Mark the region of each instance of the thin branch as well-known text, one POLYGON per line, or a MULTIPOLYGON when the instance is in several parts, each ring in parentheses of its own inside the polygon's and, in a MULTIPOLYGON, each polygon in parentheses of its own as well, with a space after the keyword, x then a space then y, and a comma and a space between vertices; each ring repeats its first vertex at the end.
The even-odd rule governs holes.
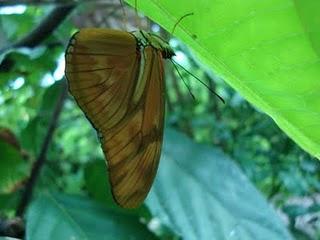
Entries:
POLYGON ((0 50, 0 55, 11 48, 26 47, 32 48, 37 46, 40 44, 53 33, 56 28, 58 27, 74 8, 76 6, 74 5, 69 5, 71 4, 64 6, 58 6, 53 9, 40 23, 37 27, 34 28, 31 32, 21 39, 14 43, 0 50))
MULTIPOLYGON (((52 5, 57 6, 65 6, 78 5, 83 3, 96 4, 106 5, 111 4, 109 5, 114 5, 113 3, 109 3, 104 0, 89 0, 91 1, 85 0, 37 0, 0 0, 0 7, 7 7, 19 5, 34 6, 48 6, 52 5)), ((113 2, 118 3, 119 0, 116 0, 113 2)))
POLYGON ((57 102, 48 128, 47 133, 43 142, 40 153, 37 159, 34 163, 31 173, 22 196, 16 212, 16 216, 21 216, 23 215, 28 204, 32 196, 35 184, 38 178, 40 171, 45 163, 47 151, 53 136, 54 131, 56 128, 59 117, 63 107, 64 101, 67 95, 67 89, 66 82, 64 82, 62 90, 57 102))
POLYGON ((56 5, 54 6, 61 5, 59 6, 64 5, 62 6, 72 5, 78 2, 79 1, 73 1, 71 0, 68 2, 61 0, 0 0, 0 7, 14 6, 17 5, 26 5, 30 6, 31 5, 35 6, 40 5, 56 5))

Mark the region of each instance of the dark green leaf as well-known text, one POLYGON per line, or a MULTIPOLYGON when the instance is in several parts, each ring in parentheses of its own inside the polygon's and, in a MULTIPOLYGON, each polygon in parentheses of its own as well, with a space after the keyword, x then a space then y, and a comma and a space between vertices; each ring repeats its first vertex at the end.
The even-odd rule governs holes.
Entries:
POLYGON ((111 189, 109 184, 108 175, 106 164, 103 160, 97 160, 87 164, 85 170, 85 185, 88 191, 93 197, 95 199, 109 208, 111 208, 119 212, 131 215, 136 215, 146 218, 144 219, 148 219, 151 217, 150 214, 144 205, 137 209, 128 210, 120 207, 116 204, 112 196, 111 189))
POLYGON ((33 202, 28 211, 26 219, 27 224, 26 229, 26 239, 31 240, 74 239, 90 239, 94 240, 99 239, 111 240, 144 239, 157 239, 149 232, 144 224, 140 223, 138 217, 125 215, 109 210, 94 202, 82 197, 62 195, 54 195, 48 193, 39 197, 33 202))
POLYGON ((147 200, 151 212, 184 239, 200 239, 221 240, 225 239, 254 240, 259 236, 258 240, 287 240, 291 238, 285 227, 275 212, 261 195, 252 185, 235 164, 226 156, 219 151, 211 147, 194 143, 183 135, 169 129, 164 140, 165 144, 158 174, 152 190, 147 200))

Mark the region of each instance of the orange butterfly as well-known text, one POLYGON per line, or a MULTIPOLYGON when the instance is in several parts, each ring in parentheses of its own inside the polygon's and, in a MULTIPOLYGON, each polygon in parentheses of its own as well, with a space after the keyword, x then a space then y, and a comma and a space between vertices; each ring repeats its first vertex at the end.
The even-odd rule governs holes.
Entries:
POLYGON ((103 151, 106 157, 112 191, 115 200, 120 206, 133 209, 142 203, 149 191, 157 171, 162 145, 164 117, 164 90, 165 86, 163 64, 163 58, 172 58, 174 51, 166 42, 156 35, 140 30, 132 33, 116 30, 91 28, 81 30, 72 36, 66 52, 66 75, 69 85, 69 90, 98 133, 103 151))

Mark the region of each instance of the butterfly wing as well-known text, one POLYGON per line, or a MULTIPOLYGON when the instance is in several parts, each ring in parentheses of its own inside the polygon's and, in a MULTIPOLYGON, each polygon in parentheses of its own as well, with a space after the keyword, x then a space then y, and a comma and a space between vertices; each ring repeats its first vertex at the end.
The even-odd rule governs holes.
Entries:
POLYGON ((71 40, 66 53, 66 74, 69 85, 69 90, 98 133, 103 151, 108 162, 109 176, 113 195, 117 203, 123 207, 132 208, 139 206, 149 191, 156 173, 160 156, 163 132, 164 104, 164 95, 163 66, 161 52, 149 46, 145 48, 141 54, 137 51, 136 40, 130 33, 115 30, 97 29, 82 29, 71 40))

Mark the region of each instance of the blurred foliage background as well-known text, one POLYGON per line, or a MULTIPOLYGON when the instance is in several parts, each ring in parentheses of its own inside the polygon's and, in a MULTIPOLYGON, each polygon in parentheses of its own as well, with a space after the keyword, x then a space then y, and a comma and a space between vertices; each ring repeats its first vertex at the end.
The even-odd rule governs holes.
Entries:
MULTIPOLYGON (((108 191, 106 171, 101 150, 94 130, 76 104, 71 96, 65 98, 64 59, 64 52, 70 37, 77 29, 91 26, 123 29, 123 10, 117 0, 104 3, 98 2, 89 4, 69 5, 31 4, 24 5, 8 4, 0 5, 0 150, 0 200, 1 228, 2 234, 8 235, 8 224, 21 227, 20 236, 26 233, 27 239, 39 239, 51 231, 51 235, 46 239, 60 239, 71 231, 77 239, 95 239, 107 231, 104 239, 128 239, 130 235, 135 239, 193 239, 185 236, 183 230, 176 231, 175 225, 164 224, 155 218, 152 209, 152 201, 137 210, 129 211, 120 209, 114 204, 108 191), (33 164, 40 156, 45 160, 35 187, 34 197, 22 223, 15 218, 16 211, 21 203, 21 197, 33 164), (33 39, 25 38, 35 29, 49 18, 52 25, 52 32, 42 33, 43 38, 33 39), (70 215, 79 221, 78 227, 71 223, 65 224, 66 215, 56 212, 55 203, 68 210, 70 215), (44 215, 52 216, 51 223, 55 226, 61 225, 58 231, 53 231, 39 225, 42 221, 41 210, 44 215), (86 209, 93 215, 80 214, 76 206, 86 209), (81 199, 73 199, 73 195, 87 197, 91 202, 81 199), (48 139, 48 148, 43 154, 45 143, 48 139), (113 217, 108 220, 103 214, 113 217), (87 226, 79 231, 79 226, 87 226), (120 225, 115 224, 115 219, 120 225)), ((176 60, 208 85, 224 98, 226 104, 222 103, 196 80, 182 70, 183 76, 196 98, 194 101, 169 61, 166 65, 166 129, 174 129, 185 134, 195 143, 210 146, 221 151, 235 163, 277 211, 279 217, 296 239, 320 239, 320 170, 320 163, 302 150, 280 130, 268 116, 253 107, 236 92, 198 62, 183 44, 142 15, 138 17, 143 29, 154 31, 169 41, 176 51, 177 55, 176 60)), ((135 29, 136 13, 129 7, 125 7, 127 19, 127 29, 135 29)), ((186 147, 181 140, 180 148, 186 147)))

